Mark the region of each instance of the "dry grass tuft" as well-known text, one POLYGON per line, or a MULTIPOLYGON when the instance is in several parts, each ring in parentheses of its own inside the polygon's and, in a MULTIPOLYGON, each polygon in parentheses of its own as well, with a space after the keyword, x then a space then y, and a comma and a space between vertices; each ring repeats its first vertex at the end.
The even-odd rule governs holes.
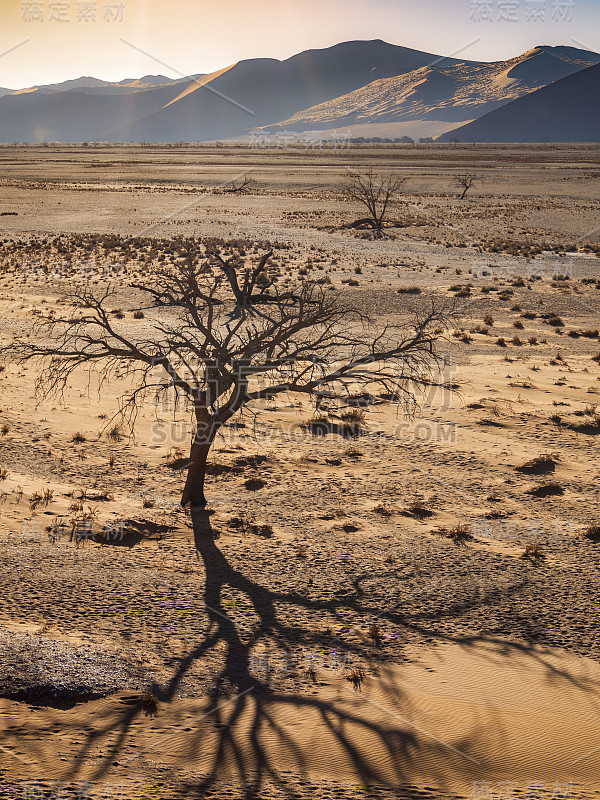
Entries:
POLYGON ((143 692, 140 698, 140 703, 146 713, 152 714, 156 712, 158 704, 158 699, 152 691, 148 690, 143 692))
POLYGON ((600 541, 600 524, 595 524, 588 527, 584 532, 584 537, 589 540, 596 543, 600 541))
POLYGON ((257 535, 266 538, 271 538, 274 533, 272 526, 267 524, 258 523, 254 515, 242 510, 238 515, 231 518, 228 522, 228 527, 239 531, 245 534, 257 535))
POLYGON ((463 545, 468 541, 473 540, 474 537, 467 525, 463 524, 459 524, 446 532, 446 537, 450 539, 455 544, 459 546, 463 545))
POLYGON ((413 294, 411 295, 420 294, 423 290, 417 286, 410 286, 408 287, 401 287, 396 290, 398 294, 413 294))
POLYGON ((34 492, 31 496, 29 500, 29 504, 31 511, 35 510, 42 504, 44 499, 42 494, 38 492, 34 492))
POLYGON ((383 639, 382 633, 380 628, 377 623, 373 622, 369 627, 367 634, 368 638, 372 640, 378 648, 382 647, 383 639))
POLYGON ((545 559, 545 555, 543 551, 539 542, 534 542, 527 544, 521 558, 528 559, 534 561, 539 561, 545 559))
POLYGON ((258 491, 266 486, 266 482, 259 478, 252 477, 245 480, 244 484, 245 488, 249 491, 258 491))
POLYGON ((313 683, 317 683, 317 674, 315 669, 312 665, 308 665, 304 671, 304 676, 313 683))
POLYGON ((363 683, 366 677, 364 669, 358 667, 354 667, 351 671, 346 677, 346 680, 348 680, 356 691, 361 691, 363 683))
POLYGON ((555 454, 544 454, 533 459, 514 469, 518 472, 525 474, 541 475, 554 472, 558 462, 558 460, 555 454))
POLYGON ((394 516, 394 511, 386 504, 380 504, 373 509, 373 512, 383 517, 388 518, 394 516))
POLYGON ((402 512, 404 516, 408 516, 419 520, 423 520, 433 516, 434 512, 428 509, 420 504, 414 504, 406 510, 407 511, 402 512))
POLYGON ((353 448, 351 447, 344 451, 342 455, 347 458, 356 459, 362 457, 365 453, 357 448, 353 448))
POLYGON ((363 426, 366 420, 365 412, 361 409, 357 408, 353 408, 349 410, 344 412, 340 416, 344 423, 363 426))
POLYGON ((564 487, 557 483, 551 483, 541 486, 532 488, 526 493, 537 498, 543 498, 551 496, 562 496, 564 493, 564 487))
POLYGON ((110 428, 106 433, 106 437, 109 441, 116 442, 120 442, 123 437, 122 427, 120 423, 117 423, 110 428))

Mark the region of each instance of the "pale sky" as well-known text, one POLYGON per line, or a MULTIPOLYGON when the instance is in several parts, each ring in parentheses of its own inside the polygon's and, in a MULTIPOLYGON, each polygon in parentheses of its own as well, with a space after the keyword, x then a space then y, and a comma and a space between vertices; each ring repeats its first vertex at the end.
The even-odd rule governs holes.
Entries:
POLYGON ((575 46, 600 51, 600 0, 90 0, 31 0, 0 0, 0 86, 16 89, 90 75, 112 81, 158 73, 172 77, 213 71, 243 59, 258 57, 285 58, 309 48, 318 48, 353 39, 382 39, 390 43, 442 55, 453 55, 467 59, 489 61, 513 57, 539 44, 575 46))

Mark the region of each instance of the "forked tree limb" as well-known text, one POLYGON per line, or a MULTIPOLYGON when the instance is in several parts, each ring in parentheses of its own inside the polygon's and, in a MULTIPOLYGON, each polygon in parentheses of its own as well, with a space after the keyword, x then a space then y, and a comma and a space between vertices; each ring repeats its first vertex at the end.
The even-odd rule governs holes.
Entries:
POLYGON ((114 296, 108 291, 97 292, 85 287, 70 293, 75 306, 70 316, 50 316, 37 323, 30 338, 18 339, 0 349, 0 357, 20 363, 36 360, 42 362, 36 389, 44 396, 63 393, 76 369, 97 373, 101 388, 118 378, 130 381, 132 388, 120 397, 119 412, 134 425, 141 403, 160 386, 160 392, 184 400, 193 413, 196 427, 190 450, 190 469, 182 501, 203 506, 205 458, 219 428, 246 405, 287 392, 344 399, 354 387, 379 387, 416 405, 421 387, 436 382, 441 359, 437 346, 441 332, 455 315, 457 307, 432 301, 403 324, 379 325, 336 292, 332 292, 313 281, 302 281, 292 290, 280 291, 274 284, 267 314, 252 309, 265 298, 257 293, 257 281, 272 253, 265 253, 256 265, 247 265, 236 259, 207 258, 190 242, 181 244, 184 256, 150 274, 147 285, 137 283, 136 288, 149 297, 160 316, 148 320, 149 328, 142 336, 132 336, 126 323, 110 316, 109 305, 114 296))

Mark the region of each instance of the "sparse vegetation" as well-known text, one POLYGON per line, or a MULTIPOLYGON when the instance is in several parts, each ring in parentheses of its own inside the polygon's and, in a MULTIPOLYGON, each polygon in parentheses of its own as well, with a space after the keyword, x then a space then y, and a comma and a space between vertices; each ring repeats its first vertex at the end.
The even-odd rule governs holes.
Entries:
POLYGON ((141 695, 140 702, 146 713, 152 714, 156 712, 158 704, 158 699, 154 693, 150 690, 147 690, 141 695))
POLYGON ((423 293, 421 287, 417 286, 409 286, 407 287, 401 287, 396 290, 398 294, 409 294, 415 295, 423 293))
POLYGON ((556 482, 551 483, 536 487, 529 490, 528 494, 538 498, 543 498, 553 496, 562 496, 564 493, 564 487, 556 482))
POLYGON ((382 647, 383 638, 380 627, 377 622, 373 622, 369 627, 367 635, 369 639, 370 639, 375 643, 377 647, 382 647))
POLYGON ((348 680, 356 691, 362 691, 362 684, 364 683, 366 676, 364 669, 359 667, 354 667, 345 678, 348 680))
POLYGON ((533 542, 526 545, 522 558, 527 559, 533 561, 540 561, 545 559, 545 554, 539 542, 533 542))
POLYGON ((394 512, 391 507, 386 504, 380 504, 373 509, 373 512, 385 518, 389 518, 393 516, 394 512))
POLYGON ((554 472, 558 463, 557 456, 550 454, 545 454, 537 457, 515 468, 517 472, 528 474, 540 475, 554 472))
POLYGON ((463 190, 460 198, 461 200, 465 199, 467 193, 473 186, 476 180, 476 176, 472 174, 466 174, 457 176, 457 182, 459 187, 463 190))
POLYGON ((471 541, 474 537, 473 534, 467 525, 463 524, 459 524, 445 532, 446 537, 450 539, 455 545, 464 545, 467 541, 471 541))
POLYGON ((253 514, 246 511, 241 511, 238 515, 233 517, 228 521, 228 525, 231 529, 239 531, 245 535, 256 535, 265 538, 270 538, 275 534, 272 526, 268 524, 258 522, 253 514))
POLYGON ((591 541, 595 543, 600 542, 600 524, 594 524, 587 527, 584 531, 584 537, 591 541))
POLYGON ((343 196, 362 205, 367 209, 369 216, 358 219, 346 227, 357 228, 368 226, 373 229, 378 236, 382 236, 384 232, 384 226, 390 205, 397 196, 406 180, 394 175, 379 175, 372 170, 368 170, 364 173, 349 172, 341 191, 343 196))
POLYGON ((105 437, 112 442, 120 442, 123 437, 123 429, 121 423, 114 424, 107 432, 105 437))

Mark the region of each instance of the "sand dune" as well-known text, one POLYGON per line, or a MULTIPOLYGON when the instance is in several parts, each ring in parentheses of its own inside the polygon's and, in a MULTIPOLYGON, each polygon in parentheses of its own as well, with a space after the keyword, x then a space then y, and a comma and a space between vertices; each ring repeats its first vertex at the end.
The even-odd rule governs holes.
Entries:
POLYGON ((454 138, 464 141, 498 142, 597 142, 600 123, 600 114, 597 104, 590 99, 598 95, 600 84, 600 66, 596 65, 585 69, 538 90, 449 133, 440 136, 439 141, 449 141, 454 138))
POLYGON ((179 101, 188 95, 204 87, 234 67, 235 64, 224 68, 211 74, 202 76, 190 84, 175 98, 166 104, 165 108, 179 101))
POLYGON ((215 91, 194 92, 173 107, 161 111, 121 129, 110 132, 109 140, 192 141, 229 137, 245 133, 257 126, 277 121, 304 108, 332 99, 371 82, 376 76, 385 77, 411 71, 435 60, 437 56, 375 40, 347 42, 320 50, 309 50, 282 61, 274 59, 254 59, 241 62, 212 79, 209 87, 215 91))
POLYGON ((438 56, 374 40, 347 42, 320 50, 308 50, 283 61, 267 58, 245 60, 206 75, 170 80, 159 75, 108 83, 95 78, 84 77, 54 85, 30 87, 0 95, 0 141, 201 141, 239 137, 259 127, 270 132, 341 129, 349 131, 357 125, 365 136, 364 125, 417 123, 436 133, 456 123, 472 120, 546 85, 598 63, 599 55, 578 48, 541 46, 508 61, 485 63, 438 56))
POLYGON ((268 130, 276 131, 280 129, 298 130, 381 123, 434 120, 439 122, 471 120, 545 85, 600 62, 600 55, 570 47, 544 47, 536 48, 514 59, 486 64, 467 62, 453 63, 446 59, 406 74, 375 81, 353 92, 310 109, 304 110, 268 130))
MULTIPOLYGON (((557 796, 592 797, 599 788, 597 727, 600 710, 600 667, 597 662, 538 647, 522 647, 500 640, 416 651, 410 663, 403 667, 385 666, 356 692, 340 674, 322 669, 312 691, 293 695, 275 691, 271 696, 248 694, 218 701, 176 700, 160 707, 157 717, 131 716, 135 694, 123 693, 65 710, 34 711, 19 703, 1 700, 3 739, 0 763, 5 770, 18 765, 24 780, 55 780, 69 784, 74 778, 72 760, 85 751, 87 764, 75 773, 80 781, 97 778, 97 761, 125 731, 118 758, 107 774, 112 782, 133 788, 128 775, 156 762, 190 777, 212 776, 217 780, 236 783, 273 770, 291 782, 306 779, 321 782, 334 779, 350 788, 363 785, 429 787, 434 796, 473 797, 474 787, 486 783, 497 792, 510 783, 516 798, 534 783, 557 796), (56 725, 61 730, 58 736, 42 736, 56 725)), ((128 790, 128 799, 138 794, 128 790)))

